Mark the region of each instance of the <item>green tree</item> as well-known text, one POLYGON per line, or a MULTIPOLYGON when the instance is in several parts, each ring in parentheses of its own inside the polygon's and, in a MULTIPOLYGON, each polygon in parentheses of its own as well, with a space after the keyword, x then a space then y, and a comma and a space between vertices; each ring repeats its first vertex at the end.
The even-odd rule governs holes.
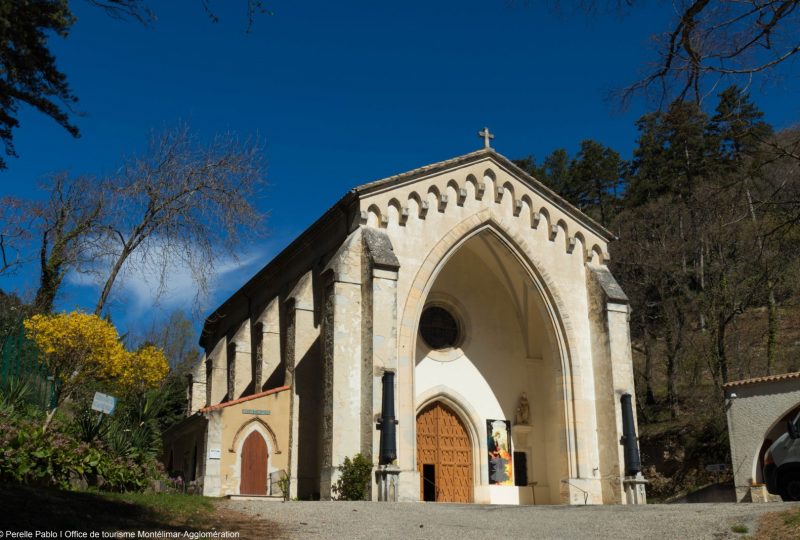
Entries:
POLYGON ((728 169, 734 171, 741 168, 744 160, 749 157, 752 161, 751 168, 755 171, 760 165, 766 151, 764 143, 773 135, 773 129, 769 124, 763 121, 764 114, 751 99, 749 94, 735 86, 731 86, 718 95, 719 101, 715 110, 716 114, 711 118, 709 130, 716 135, 720 145, 720 156, 728 161, 728 169))
MULTIPOLYGON (((56 59, 50 48, 49 39, 52 35, 66 38, 76 19, 73 14, 68 0, 0 0, 0 137, 5 147, 5 155, 13 157, 17 156, 13 144, 13 130, 20 126, 18 113, 21 106, 29 106, 50 117, 75 137, 79 137, 79 128, 69 119, 77 99, 70 89, 66 76, 57 66, 56 59)), ((88 0, 89 3, 103 10, 113 18, 134 20, 146 24, 153 21, 155 17, 146 0, 88 0)), ((256 15, 267 12, 261 0, 246 0, 249 30, 256 15)), ((211 8, 208 0, 198 0, 211 20, 216 23, 219 19, 211 8)), ((4 159, 0 158, 0 169, 5 169, 7 165, 4 159)))
POLYGON ((618 199, 624 168, 624 164, 617 152, 612 149, 592 140, 584 140, 576 157, 570 164, 569 173, 571 187, 570 192, 573 201, 579 208, 604 225, 608 225, 617 210, 619 199, 618 199))
POLYGON ((561 148, 553 151, 545 158, 541 166, 537 165, 534 158, 531 156, 514 161, 514 163, 535 178, 569 201, 574 204, 578 204, 578 193, 575 189, 571 177, 571 160, 568 153, 565 149, 561 148))
POLYGON ((552 189, 571 202, 575 203, 577 194, 573 186, 571 175, 570 166, 571 161, 568 153, 563 147, 555 150, 545 158, 542 168, 543 174, 543 181, 552 189))
POLYGON ((15 293, 6 293, 0 289, 0 351, 2 351, 5 341, 9 336, 17 334, 22 327, 22 321, 29 316, 32 311, 31 307, 23 303, 15 293))
MULTIPOLYGON (((66 0, 0 0, 0 82, 0 134, 7 156, 16 156, 13 144, 13 130, 19 126, 18 112, 21 105, 27 105, 50 117, 75 137, 79 135, 78 129, 69 119, 69 107, 77 101, 70 89, 65 75, 57 68, 55 59, 48 47, 48 39, 52 34, 65 38, 74 20, 66 0)), ((0 157, 0 169, 6 168, 6 161, 0 157)))
POLYGON ((672 103, 666 112, 655 112, 644 115, 637 123, 640 134, 634 154, 627 200, 629 205, 636 206, 666 194, 682 197, 688 196, 692 188, 715 171, 720 164, 718 138, 708 130, 708 117, 697 104, 677 101, 672 103))
POLYGON ((521 168, 525 172, 536 179, 544 183, 546 175, 543 168, 536 164, 536 160, 533 155, 528 155, 527 157, 519 159, 513 160, 514 164, 521 168))
POLYGON ((536 164, 535 159, 531 156, 515 161, 517 165, 583 211, 604 225, 608 225, 618 208, 620 192, 623 190, 625 163, 616 151, 593 140, 583 140, 575 159, 571 158, 564 148, 557 149, 548 155, 540 167, 536 164))

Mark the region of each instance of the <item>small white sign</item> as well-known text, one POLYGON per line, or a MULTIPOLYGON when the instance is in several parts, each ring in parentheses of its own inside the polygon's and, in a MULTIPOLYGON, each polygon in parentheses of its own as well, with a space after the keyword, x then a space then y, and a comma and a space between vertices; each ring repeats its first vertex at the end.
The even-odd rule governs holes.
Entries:
POLYGON ((210 449, 209 452, 209 458, 212 459, 217 459, 215 460, 221 459, 221 453, 220 449, 210 449))
POLYGON ((91 407, 94 410, 111 415, 115 409, 116 403, 116 398, 113 396, 98 392, 96 392, 91 407))

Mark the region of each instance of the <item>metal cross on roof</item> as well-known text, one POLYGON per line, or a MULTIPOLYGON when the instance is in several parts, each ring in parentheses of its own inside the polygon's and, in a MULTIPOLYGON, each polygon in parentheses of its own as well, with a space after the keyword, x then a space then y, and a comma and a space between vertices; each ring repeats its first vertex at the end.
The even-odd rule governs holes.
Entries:
POLYGON ((482 137, 484 140, 484 148, 491 148, 490 144, 490 140, 495 138, 495 136, 489 132, 488 127, 485 127, 482 131, 478 132, 479 137, 482 137))

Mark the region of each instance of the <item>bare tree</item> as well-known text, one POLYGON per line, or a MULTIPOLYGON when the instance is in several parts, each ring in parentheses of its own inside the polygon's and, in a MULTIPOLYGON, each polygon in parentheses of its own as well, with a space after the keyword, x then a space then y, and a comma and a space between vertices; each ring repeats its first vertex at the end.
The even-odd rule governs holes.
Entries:
POLYGON ((44 312, 51 311, 57 293, 68 270, 80 265, 86 257, 91 257, 90 248, 91 236, 103 217, 105 199, 102 184, 86 177, 71 179, 64 173, 51 178, 44 186, 49 192, 49 198, 44 204, 33 206, 33 216, 38 224, 38 231, 40 239, 39 255, 40 273, 40 283, 34 303, 37 310, 44 312))
POLYGON ((40 269, 40 279, 34 302, 35 309, 40 312, 51 312, 57 293, 68 271, 81 265, 91 256, 91 236, 103 218, 104 202, 104 190, 98 182, 88 177, 69 178, 66 174, 57 174, 45 180, 40 187, 49 195, 45 201, 26 201, 5 197, 0 215, 0 222, 3 231, 0 235, 0 253, 3 261, 0 272, 9 270, 37 259, 40 269), (35 256, 26 257, 21 254, 27 250, 38 252, 35 256))
POLYGON ((155 19, 155 14, 148 6, 146 0, 87 0, 88 3, 103 10, 109 17, 120 20, 134 20, 146 25, 155 19))
POLYGON ((620 278, 635 307, 631 325, 634 347, 645 354, 644 376, 648 394, 648 404, 652 404, 652 373, 654 356, 663 359, 666 378, 665 398, 672 417, 677 417, 679 406, 678 378, 686 344, 688 329, 687 321, 693 308, 694 296, 691 290, 692 274, 684 263, 686 252, 691 249, 692 241, 686 234, 686 228, 681 226, 682 221, 688 219, 688 209, 679 201, 663 197, 621 214, 613 224, 621 240, 611 245, 615 255, 612 259, 613 271, 620 278))
MULTIPOLYGON (((658 60, 643 78, 623 90, 623 97, 627 98, 636 92, 656 89, 661 99, 676 96, 680 99, 691 98, 701 101, 707 88, 703 83, 707 77, 710 86, 716 86, 724 79, 743 79, 748 82, 757 75, 766 73, 791 58, 800 51, 800 0, 677 0, 671 4, 676 15, 666 31, 658 37, 658 60)), ((635 5, 637 0, 627 0, 626 4, 635 5)))
MULTIPOLYGON (((91 4, 101 9, 110 17, 122 20, 134 20, 143 24, 148 24, 156 19, 156 14, 149 6, 148 0, 86 0, 91 4)), ((263 0, 246 0, 245 5, 248 21, 248 31, 252 26, 257 15, 271 13, 264 5, 263 0)), ((212 22, 219 22, 219 18, 213 6, 213 0, 199 0, 201 6, 212 22)))
POLYGON ((187 127, 181 127, 153 137, 149 150, 145 155, 127 160, 116 179, 110 182, 108 219, 103 225, 97 242, 98 254, 109 264, 99 268, 95 265, 90 268, 104 274, 102 289, 95 310, 97 314, 101 313, 124 266, 146 265, 161 271, 160 289, 163 289, 168 266, 177 262, 189 268, 200 292, 206 292, 217 261, 224 255, 234 255, 240 240, 259 230, 263 217, 253 204, 258 190, 263 183, 259 147, 251 142, 241 142, 229 135, 217 137, 207 146, 197 144, 187 127))
POLYGON ((93 274, 102 286, 95 310, 100 315, 123 269, 142 270, 161 277, 157 289, 163 293, 169 267, 184 266, 190 269, 200 296, 207 291, 217 263, 221 257, 235 256, 240 241, 258 236, 264 218, 256 208, 255 199, 262 184, 260 149, 254 142, 241 142, 231 135, 218 136, 205 146, 195 141, 186 125, 152 137, 148 152, 126 161, 115 176, 99 180, 87 177, 72 178, 65 174, 55 175, 40 186, 48 198, 43 201, 24 201, 4 197, 0 211, 0 273, 37 260, 41 276, 34 303, 37 311, 50 312, 68 271, 93 274))
POLYGON ((22 216, 26 214, 24 208, 25 202, 15 198, 6 196, 0 199, 0 275, 10 273, 23 264, 24 260, 21 254, 22 245, 29 236, 28 229, 22 221, 22 216))

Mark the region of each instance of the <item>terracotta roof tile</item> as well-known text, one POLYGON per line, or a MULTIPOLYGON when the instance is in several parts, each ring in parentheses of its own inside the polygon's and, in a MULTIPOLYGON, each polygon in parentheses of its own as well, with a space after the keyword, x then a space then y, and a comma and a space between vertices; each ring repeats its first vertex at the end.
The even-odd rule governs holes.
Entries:
POLYGON ((218 404, 202 408, 197 412, 204 413, 209 412, 227 407, 233 405, 248 401, 269 395, 277 393, 290 389, 290 386, 282 386, 254 394, 218 404))
POLYGON ((784 381, 782 380, 800 379, 800 372, 792 372, 790 373, 780 374, 753 378, 749 379, 734 381, 729 382, 723 385, 724 388, 728 388, 760 383, 765 382, 784 381))

